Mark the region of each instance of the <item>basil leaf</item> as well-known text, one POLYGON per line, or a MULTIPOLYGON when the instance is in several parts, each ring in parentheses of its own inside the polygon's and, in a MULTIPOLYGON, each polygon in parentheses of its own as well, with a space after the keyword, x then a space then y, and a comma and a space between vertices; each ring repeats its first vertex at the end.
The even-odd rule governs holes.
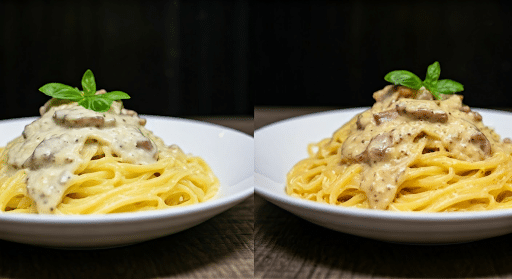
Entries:
POLYGON ((434 83, 438 80, 441 72, 440 65, 438 61, 437 61, 428 67, 426 77, 425 82, 434 83))
POLYGON ((97 96, 101 96, 103 98, 107 98, 113 100, 130 99, 130 97, 127 93, 120 91, 114 91, 103 94, 97 96))
POLYGON ((455 81, 447 79, 443 79, 438 81, 437 84, 435 91, 439 93, 446 94, 454 94, 455 92, 459 92, 464 90, 463 85, 455 81))
POLYGON ((90 109, 92 107, 91 102, 92 100, 91 99, 86 97, 87 98, 81 99, 83 100, 78 101, 78 104, 85 108, 90 109))
POLYGON ((416 90, 421 88, 422 87, 422 83, 421 79, 414 74, 408 71, 404 70, 396 70, 398 71, 393 71, 387 74, 384 78, 387 81, 396 85, 399 84, 416 90))
POLYGON ((423 86, 437 99, 441 99, 440 94, 452 94, 464 90, 463 86, 459 83, 452 80, 446 79, 442 80, 438 80, 441 72, 440 65, 438 61, 436 61, 428 67, 426 77, 423 82, 414 74, 404 70, 394 71, 390 72, 385 76, 385 80, 394 84, 400 84, 416 90, 423 86))
POLYGON ((51 97, 61 99, 65 99, 70 100, 77 101, 83 98, 81 92, 77 89, 70 86, 58 83, 49 83, 39 88, 41 92, 51 97))
POLYGON ((92 100, 92 108, 94 111, 101 112, 105 112, 109 110, 113 102, 113 100, 108 100, 100 98, 96 98, 92 100))
POLYGON ((50 83, 42 86, 39 90, 48 96, 59 99, 65 99, 75 101, 85 108, 99 112, 105 112, 109 110, 113 102, 114 101, 124 99, 130 99, 129 95, 121 91, 114 91, 99 95, 96 95, 96 85, 94 76, 91 70, 87 70, 83 75, 82 82, 83 92, 70 86, 58 83, 50 83))
POLYGON ((429 90, 429 92, 436 98, 434 99, 441 100, 441 98, 440 94, 435 91, 429 90))
POLYGON ((97 112, 105 112, 109 110, 113 100, 104 99, 102 98, 96 98, 96 96, 89 96, 91 97, 87 97, 77 103, 87 109, 93 110, 97 112))
POLYGON ((95 95, 96 91, 96 85, 94 76, 91 70, 89 68, 84 74, 82 80, 82 86, 85 96, 90 96, 95 95))
POLYGON ((433 92, 433 91, 436 87, 437 85, 437 81, 431 82, 433 81, 427 80, 423 82, 423 85, 428 91, 433 92))

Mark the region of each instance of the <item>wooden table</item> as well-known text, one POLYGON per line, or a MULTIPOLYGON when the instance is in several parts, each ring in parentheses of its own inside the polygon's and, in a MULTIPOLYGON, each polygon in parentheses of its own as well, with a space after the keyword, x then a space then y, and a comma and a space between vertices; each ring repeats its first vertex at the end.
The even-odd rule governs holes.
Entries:
MULTIPOLYGON (((270 203, 256 194, 254 201, 255 227, 255 260, 254 264, 255 278, 456 278, 512 278, 512 234, 485 240, 455 245, 407 245, 377 241, 338 232, 321 227, 304 220, 270 203)), ((336 108, 280 108, 256 107, 254 114, 254 128, 257 129, 270 123, 291 117, 336 108)))
MULTIPOLYGON (((0 240, 0 278, 50 278, 54 279, 85 278, 91 279, 102 278, 254 278, 254 248, 253 244, 254 216, 254 198, 250 197, 241 203, 221 214, 197 226, 182 232, 143 243, 118 248, 94 250, 64 250, 45 248, 9 242, 0 240)), ((246 117, 191 117, 200 120, 230 127, 252 135, 253 131, 253 119, 246 117)))

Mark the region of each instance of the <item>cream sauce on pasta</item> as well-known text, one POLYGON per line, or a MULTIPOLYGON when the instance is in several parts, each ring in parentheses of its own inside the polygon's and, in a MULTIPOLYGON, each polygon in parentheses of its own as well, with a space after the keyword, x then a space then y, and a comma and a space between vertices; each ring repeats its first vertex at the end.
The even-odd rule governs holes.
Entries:
POLYGON ((509 144, 504 144, 493 130, 485 126, 480 115, 462 104, 462 95, 443 95, 442 100, 433 100, 432 96, 426 89, 414 90, 405 87, 388 85, 383 89, 374 93, 374 97, 377 101, 372 108, 358 115, 356 123, 351 129, 348 137, 343 143, 341 150, 341 164, 351 164, 356 163, 364 165, 361 175, 360 188, 366 193, 370 209, 386 209, 393 200, 398 190, 397 188, 407 167, 413 164, 417 154, 432 152, 443 150, 450 152, 454 158, 473 162, 483 160, 489 157, 498 149, 510 148, 509 144))
POLYGON ((146 121, 138 117, 135 112, 122 108, 121 102, 114 102, 109 111, 101 113, 86 109, 73 102, 50 107, 45 107, 41 109, 42 116, 24 128, 23 134, 8 145, 8 165, 15 171, 22 169, 26 170, 27 195, 34 200, 38 213, 52 213, 61 201, 71 179, 76 176, 75 172, 83 161, 81 153, 88 144, 98 143, 107 148, 111 148, 113 154, 120 158, 122 162, 137 164, 149 164, 154 162, 158 159, 159 149, 165 148, 163 141, 154 135, 144 127, 146 121))

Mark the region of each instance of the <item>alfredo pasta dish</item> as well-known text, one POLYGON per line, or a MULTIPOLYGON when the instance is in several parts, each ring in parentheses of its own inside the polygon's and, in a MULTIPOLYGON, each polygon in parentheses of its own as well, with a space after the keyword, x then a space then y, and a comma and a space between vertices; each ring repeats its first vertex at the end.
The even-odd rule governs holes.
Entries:
POLYGON ((332 137, 310 145, 308 149, 309 157, 296 164, 288 174, 286 190, 289 195, 305 199, 342 206, 399 211, 427 211, 431 212, 448 211, 486 210, 512 207, 512 145, 509 139, 502 140, 493 130, 483 124, 481 115, 462 103, 462 96, 441 94, 439 99, 423 86, 418 89, 397 85, 389 85, 373 94, 376 103, 368 110, 356 116, 334 133, 332 137))
MULTIPOLYGON (((141 118, 133 111, 124 109, 120 101, 114 101, 106 112, 98 112, 84 107, 73 101, 53 99, 40 109, 41 117, 25 127, 22 135, 10 142, 2 151, 0 166, 0 212, 14 212, 60 214, 83 214, 128 212, 167 208, 201 202, 212 198, 218 190, 218 181, 207 164, 200 158, 186 154, 176 145, 166 146, 163 140, 154 135, 144 127, 146 120, 141 118)), ((101 91, 96 96, 107 92, 101 91)))

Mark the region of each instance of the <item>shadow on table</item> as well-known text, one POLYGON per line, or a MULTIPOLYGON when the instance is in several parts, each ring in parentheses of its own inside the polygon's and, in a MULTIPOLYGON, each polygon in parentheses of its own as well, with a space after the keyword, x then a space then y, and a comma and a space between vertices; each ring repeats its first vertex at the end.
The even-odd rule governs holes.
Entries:
POLYGON ((253 271, 253 228, 252 223, 241 222, 233 219, 235 215, 244 214, 248 219, 253 217, 251 198, 239 205, 197 226, 176 234, 138 244, 116 248, 91 250, 66 250, 46 248, 20 244, 0 240, 0 278, 143 278, 170 277, 203 278, 208 274, 216 278, 224 278, 231 273, 248 274, 252 277, 253 271), (216 270, 216 265, 221 270, 216 270))
POLYGON ((345 234, 321 227, 299 218, 257 196, 255 200, 255 274, 257 278, 373 278, 378 277, 395 278, 399 277, 426 278, 478 277, 486 278, 508 274, 512 274, 512 254, 509 249, 512 245, 512 235, 508 235, 480 241, 450 245, 411 245, 383 242, 345 234))

